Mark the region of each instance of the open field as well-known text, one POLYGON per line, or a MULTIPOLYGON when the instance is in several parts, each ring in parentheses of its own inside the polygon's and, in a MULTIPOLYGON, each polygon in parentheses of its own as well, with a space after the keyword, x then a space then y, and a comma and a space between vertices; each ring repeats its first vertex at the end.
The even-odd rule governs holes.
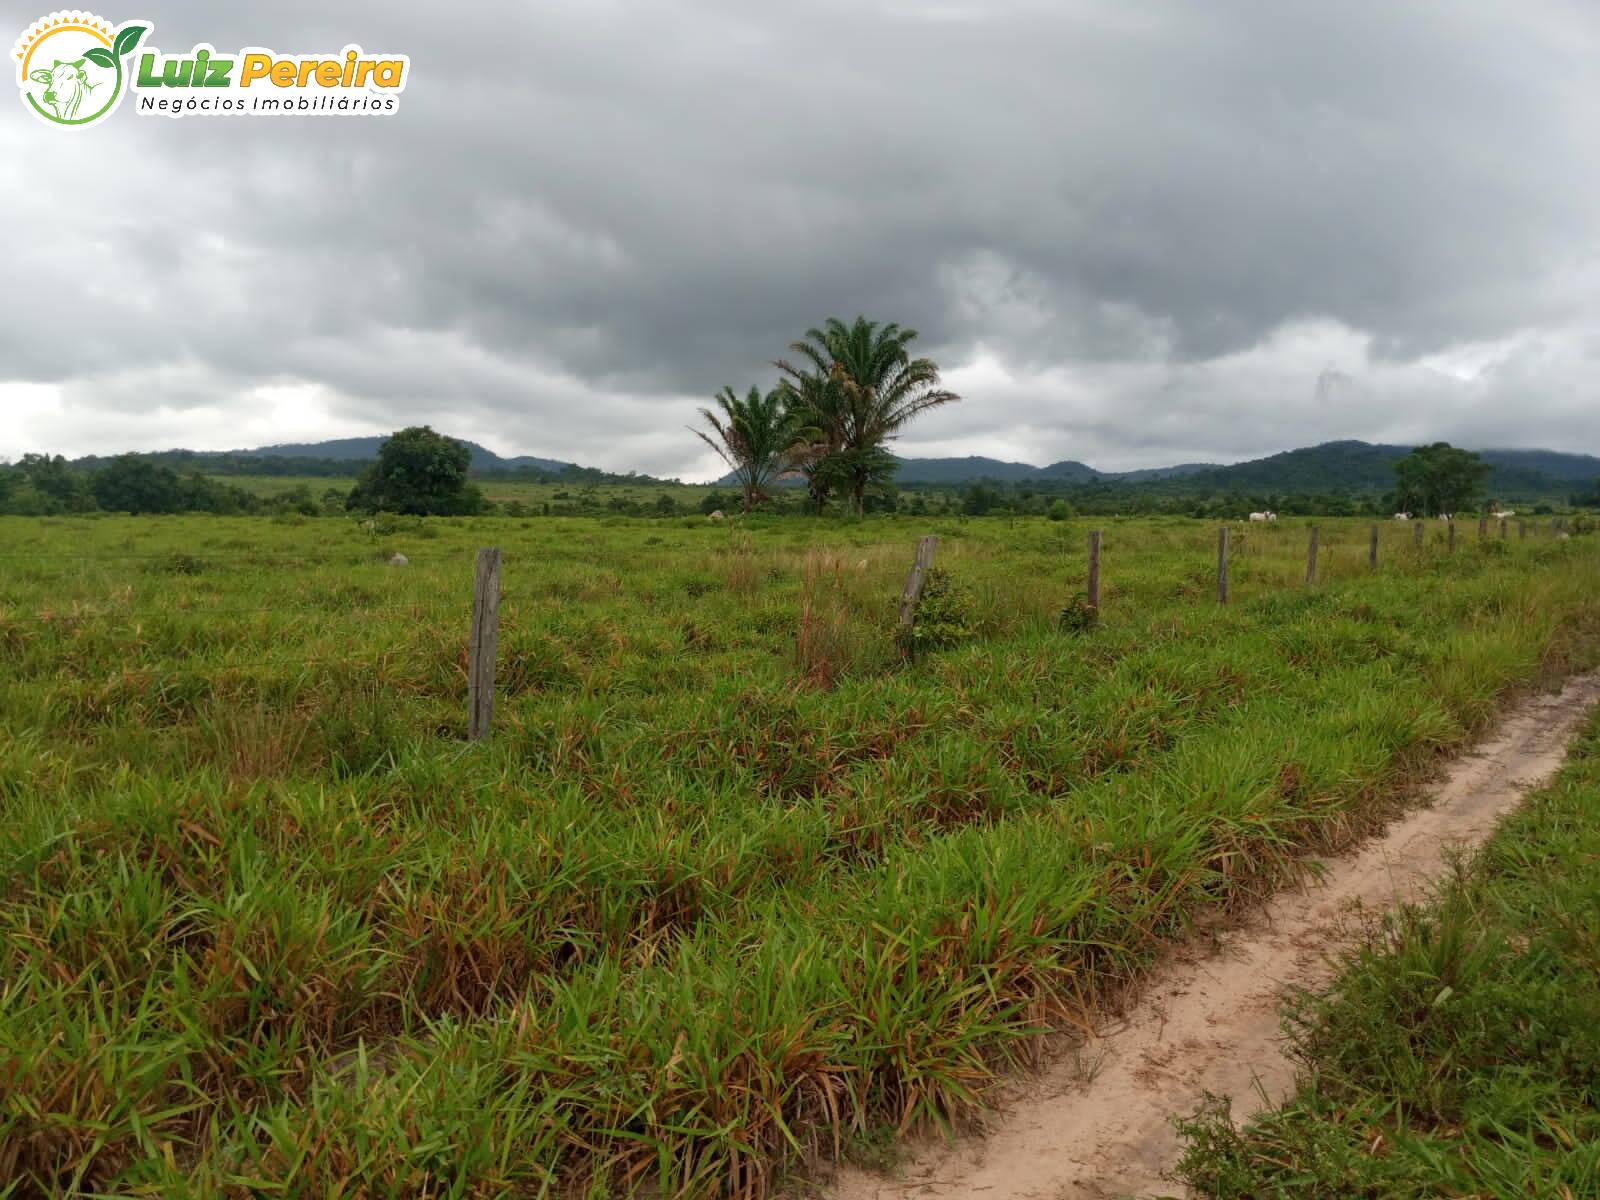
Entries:
POLYGON ((1258 898, 1306 851, 1345 843, 1392 807, 1392 797, 1489 721, 1505 692, 1600 661, 1599 538, 1478 543, 1469 527, 1450 556, 1435 522, 1419 555, 1406 527, 1385 523, 1381 569, 1366 569, 1366 523, 1322 521, 1321 583, 1306 586, 1304 525, 1235 528, 1232 605, 1214 603, 1215 527, 1183 519, 1105 522, 1105 606, 1098 626, 1064 631, 1057 616, 1083 586, 1085 521, 756 521, 734 529, 696 520, 389 521, 372 534, 346 519, 110 518, 0 521, 0 1173, 16 1194, 315 1195, 762 1194, 786 1167, 966 1114, 992 1078, 1123 990, 1201 912, 1258 898), (464 744, 466 623, 474 549, 505 548, 497 728, 488 745, 464 744), (892 617, 917 534, 932 528, 951 583, 936 632, 954 644, 904 662, 892 617))
POLYGON ((1558 779, 1512 814, 1476 859, 1456 871, 1432 902, 1393 913, 1351 954, 1333 991, 1300 996, 1287 1023, 1304 1082, 1297 1097, 1241 1129, 1215 1108, 1189 1124, 1185 1175, 1202 1194, 1254 1199, 1290 1194, 1309 1198, 1479 1196, 1583 1197, 1600 1194, 1600 764, 1600 719, 1597 713, 1558 779))

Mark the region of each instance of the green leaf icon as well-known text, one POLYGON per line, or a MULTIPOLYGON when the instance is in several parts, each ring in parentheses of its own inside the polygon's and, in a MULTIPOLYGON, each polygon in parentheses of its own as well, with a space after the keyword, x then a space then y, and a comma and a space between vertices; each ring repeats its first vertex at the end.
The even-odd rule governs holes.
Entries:
POLYGON ((103 47, 93 47, 85 52, 84 56, 88 61, 105 68, 111 68, 115 66, 115 62, 110 51, 103 47))
POLYGON ((146 25, 129 25, 116 34, 113 52, 118 60, 132 51, 150 27, 146 25))

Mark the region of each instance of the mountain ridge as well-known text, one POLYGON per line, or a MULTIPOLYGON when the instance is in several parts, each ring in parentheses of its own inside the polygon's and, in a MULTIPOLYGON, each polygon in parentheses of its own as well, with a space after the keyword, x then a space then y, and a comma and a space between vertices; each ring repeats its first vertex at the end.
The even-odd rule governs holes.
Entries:
MULTIPOLYGON (((333 439, 310 443, 286 443, 254 448, 216 452, 217 454, 244 457, 306 458, 345 461, 367 461, 375 458, 387 435, 333 439)), ((469 439, 453 438, 468 447, 471 454, 471 466, 475 469, 517 469, 522 468, 558 472, 579 465, 560 460, 524 455, 507 458, 469 439)))
MULTIPOLYGON (((1213 493, 1304 494, 1323 492, 1385 492, 1394 486, 1393 464, 1413 447, 1344 438, 1231 464, 1187 463, 1125 471, 1102 471, 1077 460, 1061 460, 1042 466, 981 456, 898 458, 897 483, 911 486, 951 486, 978 483, 1145 487, 1213 493)), ((169 450, 147 456, 219 473, 269 473, 280 468, 292 475, 295 464, 318 464, 320 474, 356 474, 358 465, 374 459, 385 435, 264 446, 230 451, 169 450)), ((1600 479, 1600 456, 1544 449, 1488 448, 1477 451, 1492 468, 1487 487, 1492 494, 1547 494, 1600 479)), ((533 455, 503 456, 469 439, 455 439, 467 445, 475 474, 512 473, 616 478, 620 476, 564 461, 533 455)), ((713 486, 732 486, 732 476, 723 476, 713 486)), ((76 461, 86 465, 105 460, 94 456, 76 461)))

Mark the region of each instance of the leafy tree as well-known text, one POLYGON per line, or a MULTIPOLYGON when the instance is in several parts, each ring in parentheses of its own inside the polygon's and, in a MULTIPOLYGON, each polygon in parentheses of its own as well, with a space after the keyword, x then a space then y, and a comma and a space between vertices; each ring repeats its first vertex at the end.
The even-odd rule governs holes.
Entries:
POLYGON ((1453 447, 1444 441, 1417 448, 1394 465, 1397 482, 1397 503, 1402 510, 1432 516, 1469 510, 1478 499, 1491 468, 1476 453, 1453 447))
POLYGON ((309 486, 304 484, 298 484, 275 495, 266 501, 265 506, 268 512, 279 514, 288 514, 292 513, 307 516, 320 516, 323 510, 314 497, 309 486))
POLYGON ((63 457, 34 453, 24 454, 16 467, 40 498, 42 511, 49 513, 86 511, 93 508, 95 502, 86 484, 87 478, 82 472, 74 470, 63 457))
POLYGON ((364 471, 345 503, 348 510, 370 512, 383 511, 406 515, 470 515, 484 511, 486 501, 477 487, 469 483, 470 449, 462 443, 423 426, 404 429, 391 436, 379 449, 377 461, 364 471))
POLYGON ((702 498, 699 507, 701 512, 708 515, 714 512, 721 511, 725 512, 731 505, 731 499, 719 490, 713 489, 702 498))
POLYGON ((129 453, 115 458, 90 478, 89 489, 98 505, 106 511, 135 514, 148 513, 175 513, 185 509, 183 482, 174 470, 129 453))
POLYGON ((868 488, 890 481, 896 464, 884 445, 921 412, 960 399, 955 393, 939 388, 939 367, 929 358, 911 358, 908 348, 917 331, 857 318, 851 326, 831 317, 822 329, 813 329, 790 347, 800 359, 800 366, 781 361, 776 364, 784 374, 787 403, 799 423, 818 431, 811 474, 830 488, 845 491, 856 514, 863 512, 868 488))
POLYGON ((703 407, 699 412, 711 431, 692 431, 727 463, 743 493, 743 508, 746 513, 770 498, 770 489, 780 475, 793 466, 797 444, 801 442, 800 429, 781 389, 774 389, 764 395, 753 385, 743 400, 728 386, 714 396, 721 413, 703 407))
POLYGON ((225 484, 195 472, 181 480, 179 503, 181 511, 193 511, 227 515, 249 513, 257 510, 260 504, 255 496, 241 488, 225 484))
POLYGON ((893 494, 893 478, 899 463, 882 444, 859 447, 844 446, 818 455, 812 463, 808 483, 823 498, 816 510, 821 511, 830 495, 841 494, 849 497, 852 511, 859 515, 872 507, 882 507, 868 502, 893 494))
POLYGON ((983 483, 979 482, 971 485, 964 492, 962 502, 962 511, 966 516, 984 516, 993 510, 998 502, 999 498, 995 490, 983 483))

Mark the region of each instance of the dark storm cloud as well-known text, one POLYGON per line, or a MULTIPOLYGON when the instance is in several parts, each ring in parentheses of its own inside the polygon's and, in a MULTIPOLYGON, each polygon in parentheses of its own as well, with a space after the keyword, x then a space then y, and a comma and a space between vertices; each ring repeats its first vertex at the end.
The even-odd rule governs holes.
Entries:
POLYGON ((0 449, 239 442, 268 396, 294 395, 279 440, 425 419, 505 448, 673 473, 707 466, 682 428, 703 394, 770 376, 769 361, 810 324, 860 311, 916 326, 968 398, 914 431, 925 448, 1137 465, 1169 458, 1233 458, 1325 437, 1443 436, 1600 449, 1592 341, 1600 234, 1600 156, 1588 124, 1600 94, 1600 14, 1579 3, 979 3, 588 3, 460 9, 388 4, 233 6, 157 3, 107 17, 150 16, 161 49, 262 44, 289 53, 361 45, 410 54, 414 76, 392 119, 155 119, 121 111, 109 125, 71 137, 12 112, 0 135, 10 176, 1 201, 18 279, 0 334, 0 371, 31 414, 0 449))

